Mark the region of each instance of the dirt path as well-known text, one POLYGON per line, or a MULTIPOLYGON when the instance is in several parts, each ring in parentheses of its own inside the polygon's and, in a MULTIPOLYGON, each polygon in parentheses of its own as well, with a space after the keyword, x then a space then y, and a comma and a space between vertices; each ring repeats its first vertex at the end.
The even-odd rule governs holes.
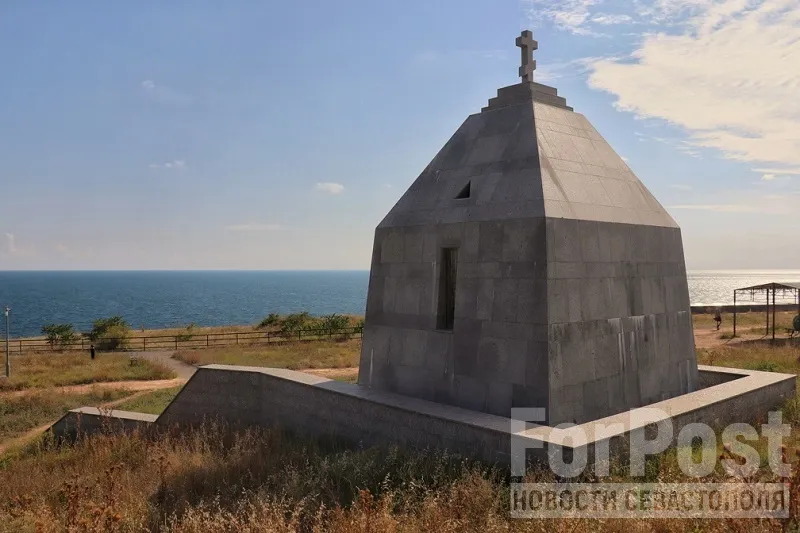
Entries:
MULTIPOLYGON (((8 440, 5 442, 0 442, 0 456, 10 449, 19 447, 31 441, 46 431, 59 420, 57 419, 32 429, 23 434, 8 440)), ((139 397, 148 393, 156 389, 145 389, 131 395, 112 401, 101 404, 97 407, 113 407, 120 404, 139 397)), ((162 380, 165 382, 174 380, 162 380)), ((165 388, 160 386, 158 388, 165 388)))
POLYGON ((299 370, 300 372, 334 379, 338 377, 348 377, 358 373, 358 367, 347 367, 345 368, 332 368, 299 370))
POLYGON ((102 382, 87 384, 65 386, 48 388, 44 389, 34 388, 0 393, 0 397, 8 398, 19 397, 44 391, 50 391, 66 393, 87 393, 93 390, 102 389, 123 389, 131 391, 148 391, 173 387, 184 384, 187 380, 180 378, 175 378, 168 380, 153 380, 102 382))
MULTIPOLYGON (((761 333, 754 333, 747 331, 742 334, 737 334, 736 339, 720 339, 720 334, 731 334, 731 330, 724 330, 718 331, 714 328, 701 328, 695 327, 694 331, 695 343, 697 349, 707 349, 722 346, 735 346, 745 342, 750 342, 767 338, 761 333)), ((785 340, 785 335, 778 337, 785 340)))
POLYGON ((148 351, 144 352, 141 351, 137 352, 129 352, 130 356, 148 360, 165 366, 174 372, 180 379, 188 380, 197 370, 195 366, 186 363, 177 359, 171 358, 175 351, 148 351))

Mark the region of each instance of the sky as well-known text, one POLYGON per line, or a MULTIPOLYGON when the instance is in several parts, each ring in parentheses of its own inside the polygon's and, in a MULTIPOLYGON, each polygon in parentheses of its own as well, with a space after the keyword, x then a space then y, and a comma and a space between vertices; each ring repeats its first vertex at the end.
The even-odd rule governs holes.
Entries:
POLYGON ((513 44, 521 29, 532 29, 538 42, 536 80, 556 87, 576 111, 584 114, 681 225, 688 269, 780 269, 800 266, 800 0, 633 0, 409 0, 405 2, 362 0, 227 1, 193 0, 118 2, 1 0, 0 5, 0 270, 58 269, 368 269, 375 226, 469 114, 478 112, 499 88, 518 82, 519 50, 513 44))

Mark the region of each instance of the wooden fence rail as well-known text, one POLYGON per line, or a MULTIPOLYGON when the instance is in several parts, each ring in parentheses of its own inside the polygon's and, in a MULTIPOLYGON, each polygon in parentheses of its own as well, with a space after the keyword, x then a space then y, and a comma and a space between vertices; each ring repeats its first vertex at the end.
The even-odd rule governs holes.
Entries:
MULTIPOLYGON (((361 338, 364 330, 360 327, 337 329, 312 329, 283 332, 272 331, 268 332, 253 331, 222 333, 139 336, 131 336, 124 339, 104 339, 103 342, 109 344, 122 344, 116 351, 146 351, 208 348, 235 345, 256 345, 340 339, 361 338)), ((14 353, 56 351, 89 350, 92 341, 83 336, 68 343, 51 345, 47 339, 11 339, 9 343, 9 352, 14 353)), ((4 348, 4 338, 0 343, 0 348, 4 348)))

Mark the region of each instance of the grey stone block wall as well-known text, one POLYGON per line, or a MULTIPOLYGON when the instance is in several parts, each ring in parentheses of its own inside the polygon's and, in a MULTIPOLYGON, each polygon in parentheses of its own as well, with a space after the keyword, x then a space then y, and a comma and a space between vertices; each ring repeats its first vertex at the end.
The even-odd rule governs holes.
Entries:
POLYGON ((560 219, 523 219, 498 222, 473 222, 429 228, 378 229, 375 244, 383 260, 374 264, 371 274, 359 384, 508 417, 511 407, 548 406, 551 424, 589 421, 697 389, 697 373, 680 229, 560 219), (419 256, 391 251, 396 244, 428 239, 433 251, 448 245, 468 251, 470 239, 477 239, 480 249, 459 254, 454 331, 436 331, 438 269, 435 252, 420 262, 419 256))
POLYGON ((678 228, 647 226, 561 219, 547 219, 548 240, 553 246, 548 265, 549 363, 550 423, 574 422, 581 423, 690 392, 698 388, 698 377, 681 236, 678 228))
POLYGON ((697 375, 681 236, 676 223, 583 115, 534 95, 556 96, 555 89, 536 86, 511 86, 483 111, 468 118, 376 228, 359 377, 360 385, 506 416, 512 407, 548 407, 550 424, 594 419, 696 389, 697 375), (452 331, 437 331, 441 249, 458 247, 454 324, 452 331), (470 198, 455 199, 468 182, 470 198))
POLYGON ((514 219, 501 221, 469 222, 423 227, 377 229, 366 314, 366 323, 358 382, 367 386, 505 416, 512 406, 536 402, 546 407, 548 366, 547 341, 547 270, 545 261, 546 231, 544 219, 514 219), (455 318, 453 331, 437 331, 437 301, 439 278, 438 253, 443 247, 459 247, 456 287, 455 318))

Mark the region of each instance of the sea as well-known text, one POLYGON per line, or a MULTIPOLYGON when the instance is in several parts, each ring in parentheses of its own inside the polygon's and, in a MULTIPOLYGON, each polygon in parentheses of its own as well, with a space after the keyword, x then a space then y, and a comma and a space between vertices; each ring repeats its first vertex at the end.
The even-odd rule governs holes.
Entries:
MULTIPOLYGON (((255 324, 268 314, 307 311, 313 315, 335 314, 364 314, 369 272, 362 271, 0 271, 0 306, 10 306, 10 332, 12 337, 38 335, 42 326, 51 323, 71 323, 78 331, 88 331, 94 319, 120 315, 135 328, 181 327, 192 323, 200 326, 215 326, 237 324, 255 324)), ((690 297, 692 305, 716 305, 732 303, 733 289, 775 281, 800 281, 800 270, 747 271, 727 270, 723 271, 690 271, 688 276, 690 297)))

